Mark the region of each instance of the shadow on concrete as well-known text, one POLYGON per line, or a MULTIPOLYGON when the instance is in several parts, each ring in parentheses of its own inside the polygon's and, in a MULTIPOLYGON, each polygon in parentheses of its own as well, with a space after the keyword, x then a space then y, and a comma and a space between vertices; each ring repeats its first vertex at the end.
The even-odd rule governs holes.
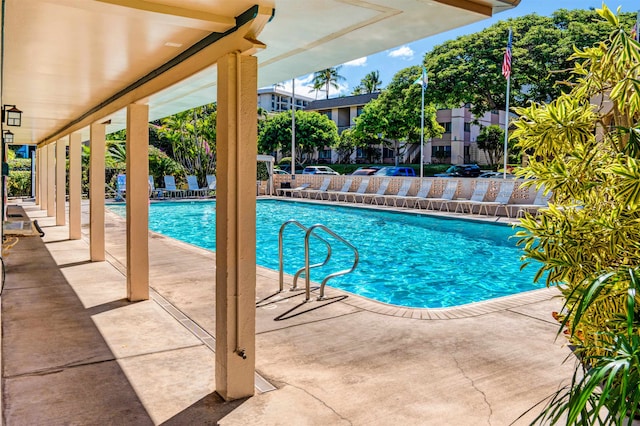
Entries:
POLYGON ((64 264, 62 264, 58 265, 58 268, 61 269, 78 266, 80 266, 93 263, 89 258, 88 260, 75 262, 64 264))
POLYGON ((349 296, 345 295, 340 295, 342 296, 337 296, 323 299, 319 301, 314 301, 312 305, 309 303, 304 301, 274 318, 274 321, 280 321, 289 319, 308 313, 327 306, 345 299, 349 296), (299 312, 295 312, 304 306, 313 306, 309 309, 300 310, 299 312))
POLYGON ((215 392, 208 395, 197 402, 163 423, 162 426, 202 425, 215 425, 223 418, 238 407, 247 400, 247 398, 227 402, 215 392))
POLYGON ((2 416, 4 424, 122 424, 149 425, 153 423, 145 408, 92 319, 90 314, 124 305, 122 299, 87 310, 67 281, 39 237, 22 238, 13 249, 10 257, 6 258, 6 279, 1 301, 2 319, 2 416))
POLYGON ((86 310, 90 317, 92 316, 115 309, 117 309, 134 304, 141 302, 132 302, 125 298, 116 300, 106 303, 88 308, 86 310))

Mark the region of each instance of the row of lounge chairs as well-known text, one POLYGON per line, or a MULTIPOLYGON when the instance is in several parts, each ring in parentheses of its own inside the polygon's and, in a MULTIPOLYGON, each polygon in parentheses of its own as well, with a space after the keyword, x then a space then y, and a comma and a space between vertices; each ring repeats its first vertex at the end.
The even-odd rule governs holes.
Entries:
MULTIPOLYGON (((217 181, 214 175, 206 175, 207 187, 199 187, 196 175, 187 175, 187 181, 188 189, 183 189, 177 188, 176 184, 175 177, 171 175, 166 175, 163 177, 164 183, 164 188, 156 188, 153 176, 148 176, 149 190, 149 194, 150 198, 169 198, 188 197, 207 196, 212 192, 216 190, 217 181)), ((126 177, 123 173, 116 177, 116 200, 123 199, 126 193, 126 177)))
POLYGON ((329 190, 332 178, 326 177, 317 189, 310 188, 309 183, 293 188, 282 188, 276 190, 277 195, 323 200, 351 202, 357 202, 396 207, 409 207, 422 209, 473 214, 496 215, 503 209, 506 216, 510 217, 523 215, 525 212, 536 213, 540 207, 546 206, 551 195, 551 191, 545 191, 544 187, 538 189, 535 199, 532 204, 511 204, 510 200, 518 187, 515 180, 507 180, 499 183, 499 189, 494 199, 487 200, 490 185, 490 181, 478 180, 471 196, 467 199, 454 199, 460 181, 456 179, 449 179, 442 193, 436 197, 430 197, 434 180, 422 180, 416 194, 412 196, 408 194, 413 182, 411 179, 404 179, 398 189, 396 193, 387 193, 390 183, 390 179, 383 179, 376 192, 366 193, 370 179, 365 177, 361 181, 356 191, 350 191, 354 178, 347 178, 340 190, 336 191, 329 190))

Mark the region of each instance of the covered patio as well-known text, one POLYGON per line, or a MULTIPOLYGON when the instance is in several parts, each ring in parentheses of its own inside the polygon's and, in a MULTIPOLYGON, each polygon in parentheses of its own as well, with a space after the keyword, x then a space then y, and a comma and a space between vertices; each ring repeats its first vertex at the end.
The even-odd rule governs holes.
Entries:
MULTIPOLYGON (((255 212, 257 88, 338 64, 476 21, 517 5, 518 0, 333 1, 113 0, 2 0, 1 104, 4 113, 15 106, 23 112, 19 128, 3 120, 3 131, 10 128, 16 144, 36 144, 36 203, 24 207, 48 229, 42 246, 25 247, 19 243, 6 263, 3 299, 3 331, 9 331, 14 320, 21 339, 34 331, 17 317, 5 314, 5 301, 14 291, 20 312, 28 320, 41 314, 35 300, 23 299, 25 288, 47 286, 62 275, 78 297, 77 313, 86 316, 84 324, 96 323, 110 350, 72 361, 75 366, 117 359, 121 367, 127 363, 98 323, 98 315, 147 307, 162 286, 171 294, 190 280, 191 270, 184 265, 207 265, 198 278, 211 287, 201 295, 186 292, 177 297, 188 306, 202 306, 194 323, 211 335, 208 341, 216 353, 203 355, 214 381, 198 390, 202 395, 217 395, 222 404, 254 395, 256 387, 256 368, 281 358, 293 328, 284 327, 282 338, 270 341, 262 320, 256 324, 256 298, 261 298, 262 269, 255 269, 255 212), (217 251, 215 255, 186 250, 183 257, 154 252, 158 238, 148 231, 148 122, 196 106, 216 101, 218 106, 217 135, 217 251), (104 202, 104 154, 106 133, 127 129, 127 221, 119 222, 106 217, 104 202), (91 150, 89 202, 81 200, 81 143, 88 143, 91 150), (30 255, 45 249, 55 260, 46 264, 58 273, 37 274, 42 262, 30 255)), ((37 362, 30 368, 11 370, 3 367, 4 398, 19 397, 20 386, 7 386, 39 376, 50 378, 47 389, 59 389, 56 371, 37 362)), ((145 336, 145 326, 158 318, 136 315, 113 318, 117 333, 145 336)), ((156 415, 128 370, 123 368, 134 393, 143 406, 156 424, 176 416, 156 415)), ((83 342, 53 339, 45 333, 35 339, 64 345, 70 351, 83 347, 83 342)), ((3 412, 15 422, 36 411, 32 405, 23 411, 3 412)), ((258 418, 272 411, 257 407, 245 415, 256 416, 249 423, 271 424, 258 418)), ((173 373, 172 383, 191 377, 189 369, 159 370, 173 373)), ((3 361, 14 351, 16 342, 3 337, 3 361)), ((284 416, 276 407, 292 407, 289 402, 274 397, 273 416, 284 416)), ((194 363, 197 356, 187 351, 179 357, 185 367, 194 363)), ((48 412, 57 402, 41 398, 38 409, 48 412)), ((274 372, 275 387, 281 389, 288 377, 274 372)), ((170 341, 168 329, 163 329, 152 341, 170 341)), ((398 324, 399 334, 412 333, 412 326, 398 324)), ((391 376, 385 386, 403 386, 391 376)), ((318 400, 313 398, 299 406, 314 407, 318 400)), ((61 323, 75 324, 75 319, 62 316, 61 323)), ((288 389, 294 393, 306 388, 296 385, 288 389)), ((340 317, 354 308, 347 309, 331 316, 340 317)), ((189 346, 193 336, 177 344, 189 346)), ((290 360, 304 367, 304 359, 290 360)), ((307 389, 297 397, 314 394, 307 389)), ((333 395, 344 401, 344 392, 333 395)), ((355 416, 354 424, 367 419, 355 416)), ((299 369, 301 377, 312 372, 299 369)), ((43 355, 29 349, 29 355, 43 355)))

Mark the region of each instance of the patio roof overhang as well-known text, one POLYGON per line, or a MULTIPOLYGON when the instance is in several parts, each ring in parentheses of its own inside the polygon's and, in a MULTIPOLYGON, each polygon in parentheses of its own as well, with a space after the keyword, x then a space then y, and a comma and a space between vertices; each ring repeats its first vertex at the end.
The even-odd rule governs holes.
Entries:
POLYGON ((82 131, 84 140, 88 137, 87 125, 94 121, 108 122, 107 132, 124 128, 126 123, 124 106, 134 101, 149 104, 149 118, 153 120, 217 100, 215 55, 208 55, 204 47, 225 33, 240 43, 254 43, 253 48, 267 47, 258 52, 258 87, 264 86, 328 67, 487 18, 496 13, 516 6, 520 0, 305 0, 113 0, 2 0, 2 70, 1 105, 15 105, 24 112, 21 127, 11 129, 15 135, 14 144, 34 144, 51 142, 73 131, 82 131), (260 19, 237 31, 250 11, 260 14, 260 19))

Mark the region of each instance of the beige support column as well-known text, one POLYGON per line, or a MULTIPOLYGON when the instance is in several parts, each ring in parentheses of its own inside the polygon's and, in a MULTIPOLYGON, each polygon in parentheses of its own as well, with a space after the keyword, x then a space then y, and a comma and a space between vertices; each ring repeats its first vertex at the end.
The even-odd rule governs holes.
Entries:
POLYGON ((34 186, 35 184, 35 204, 38 205, 40 204, 40 185, 42 180, 41 177, 41 161, 40 163, 42 152, 40 148, 36 148, 36 155, 35 164, 36 172, 34 186))
POLYGON ((89 190, 90 196, 90 257, 92 261, 105 261, 105 232, 104 228, 105 182, 105 124, 92 123, 90 127, 90 155, 89 178, 90 186, 89 190))
POLYGON ((56 199, 56 226, 64 226, 66 222, 65 214, 66 216, 66 138, 56 141, 56 183, 55 187, 56 199))
POLYGON ((81 238, 81 184, 82 178, 81 155, 81 133, 72 133, 69 139, 69 239, 76 240, 81 238))
POLYGON ((51 217, 55 216, 55 152, 56 144, 52 143, 47 146, 47 191, 47 216, 51 217))
POLYGON ((136 104, 130 104, 127 109, 126 172, 126 204, 127 266, 127 298, 131 301, 149 300, 149 274, 148 231, 149 196, 148 187, 148 117, 149 109, 148 105, 136 104))
POLYGON ((40 186, 39 184, 40 192, 40 210, 46 210, 48 203, 48 191, 47 193, 48 184, 47 180, 48 174, 47 168, 48 162, 48 148, 46 145, 40 148, 41 154, 40 168, 41 170, 39 175, 40 177, 40 186))
POLYGON ((218 62, 217 169, 218 179, 216 217, 216 390, 226 401, 254 395, 255 351, 255 304, 256 266, 255 255, 256 245, 255 236, 256 204, 255 195, 257 140, 256 114, 257 104, 257 62, 255 57, 236 54, 226 54, 218 62))

